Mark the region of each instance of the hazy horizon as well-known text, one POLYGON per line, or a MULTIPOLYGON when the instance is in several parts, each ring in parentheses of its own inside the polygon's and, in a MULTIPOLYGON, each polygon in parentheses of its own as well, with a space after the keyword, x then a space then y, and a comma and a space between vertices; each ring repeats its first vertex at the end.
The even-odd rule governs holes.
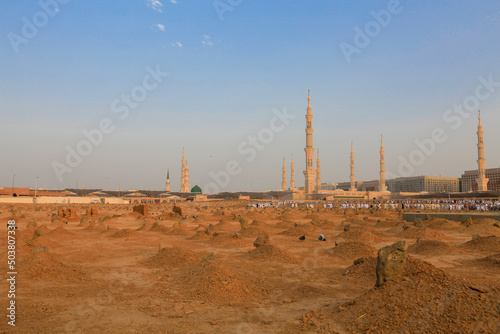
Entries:
POLYGON ((164 190, 167 168, 170 172, 172 191, 179 191, 183 147, 189 164, 191 187, 197 184, 205 190, 215 174, 228 170, 227 162, 236 161, 239 169, 219 191, 273 190, 281 188, 282 159, 285 155, 288 185, 290 181, 290 158, 294 154, 296 187, 304 186, 305 152, 305 121, 307 90, 311 90, 315 150, 320 149, 322 182, 345 182, 349 180, 350 142, 354 142, 357 181, 378 180, 380 138, 383 134, 387 177, 424 175, 458 177, 466 170, 477 169, 477 110, 481 109, 487 168, 500 168, 500 133, 495 125, 500 122, 500 3, 473 3, 462 1, 426 4, 414 1, 377 1, 359 4, 342 1, 320 2, 283 2, 229 1, 145 0, 123 3, 115 0, 101 3, 46 0, 3 4, 0 27, 3 36, 0 55, 3 149, 0 186, 11 187, 14 173, 16 187, 34 187, 37 176, 39 188, 83 188, 164 190), (66 158, 68 149, 78 151, 91 152, 69 167, 66 158), (250 138, 258 137, 258 143, 253 150, 250 138), (103 137, 92 135, 99 127, 103 137), (400 167, 409 161, 410 169, 400 167), (66 166, 63 173, 54 170, 66 166))

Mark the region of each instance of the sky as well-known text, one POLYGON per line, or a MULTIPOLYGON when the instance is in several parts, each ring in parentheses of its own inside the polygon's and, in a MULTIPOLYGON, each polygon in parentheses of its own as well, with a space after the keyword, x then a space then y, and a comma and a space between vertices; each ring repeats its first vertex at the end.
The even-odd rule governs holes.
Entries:
POLYGON ((196 184, 208 192, 280 190, 283 156, 289 183, 291 155, 294 154, 296 187, 304 185, 305 152, 305 118, 308 89, 311 93, 315 148, 320 150, 322 182, 344 182, 349 180, 350 146, 354 144, 357 181, 378 179, 380 136, 384 136, 387 178, 423 175, 458 177, 465 171, 477 168, 477 115, 481 109, 487 169, 500 167, 500 33, 500 1, 345 1, 159 0, 99 1, 43 0, 39 1, 3 1, 0 16, 0 96, 2 151, 0 186, 33 187, 61 188, 138 189, 164 190, 167 169, 170 173, 172 190, 179 191, 183 147, 189 166, 191 187, 196 184))

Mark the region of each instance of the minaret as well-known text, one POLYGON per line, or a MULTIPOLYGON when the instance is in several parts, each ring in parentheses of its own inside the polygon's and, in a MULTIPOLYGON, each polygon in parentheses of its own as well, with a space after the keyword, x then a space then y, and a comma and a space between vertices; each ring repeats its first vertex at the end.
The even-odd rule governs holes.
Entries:
POLYGON ((355 184, 355 172, 354 155, 353 148, 353 144, 351 141, 351 156, 350 175, 350 191, 355 191, 357 190, 355 184))
POLYGON ((185 186, 185 178, 186 164, 184 148, 183 149, 182 161, 181 174, 181 187, 180 191, 183 192, 184 192, 185 186))
POLYGON ((285 191, 286 191, 287 187, 286 180, 286 172, 285 161, 285 157, 283 157, 282 175, 282 190, 285 191))
POLYGON ((321 190, 321 178, 320 165, 319 150, 318 148, 317 155, 317 166, 316 183, 316 191, 319 193, 321 190))
POLYGON ((488 191, 487 187, 489 179, 484 175, 486 174, 485 167, 486 160, 484 156, 484 143, 483 138, 484 134, 481 122, 481 116, 479 110, 479 122, 477 136, 478 134, 478 145, 477 143, 478 151, 478 161, 477 159, 478 167, 478 177, 476 180, 478 187, 478 191, 488 191))
POLYGON ((384 192, 382 191, 387 191, 386 181, 385 164, 385 156, 383 142, 383 136, 381 136, 381 140, 380 157, 380 174, 379 187, 379 191, 384 192))
POLYGON ((166 188, 165 189, 166 192, 171 192, 170 183, 169 174, 169 170, 167 170, 166 188))
POLYGON ((292 153, 291 164, 291 177, 290 190, 292 190, 292 192, 295 188, 294 170, 294 166, 293 155, 292 153))
POLYGON ((190 192, 189 177, 189 169, 187 161, 186 162, 185 170, 184 185, 184 192, 190 192))
POLYGON ((314 179, 316 172, 313 165, 314 155, 313 140, 312 117, 313 119, 312 111, 310 103, 311 100, 310 95, 310 89, 308 92, 308 104, 306 118, 306 148, 304 149, 306 154, 306 170, 304 170, 305 182, 305 194, 311 194, 315 191, 314 179))

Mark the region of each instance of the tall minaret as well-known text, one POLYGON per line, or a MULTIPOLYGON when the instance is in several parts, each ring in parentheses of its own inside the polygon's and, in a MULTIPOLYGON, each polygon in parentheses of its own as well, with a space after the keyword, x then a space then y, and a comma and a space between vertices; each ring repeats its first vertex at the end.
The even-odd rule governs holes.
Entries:
POLYGON ((294 170, 294 166, 293 155, 292 153, 291 164, 291 177, 290 190, 294 190, 295 188, 294 170))
POLYGON ((305 194, 311 194, 315 191, 314 179, 316 172, 313 165, 314 155, 313 140, 312 117, 313 119, 312 111, 310 103, 311 100, 310 95, 310 89, 308 92, 308 104, 306 118, 306 148, 304 149, 306 154, 306 170, 304 170, 305 182, 305 194))
POLYGON ((321 190, 321 178, 320 165, 319 150, 318 148, 317 155, 317 166, 316 183, 316 191, 319 193, 321 190))
POLYGON ((169 174, 169 170, 167 170, 166 188, 165 189, 166 192, 171 192, 170 183, 169 174))
POLYGON ((180 191, 183 192, 184 192, 185 186, 185 176, 186 164, 184 148, 183 149, 182 161, 181 174, 181 187, 180 191))
POLYGON ((351 141, 351 155, 350 174, 350 191, 356 191, 355 180, 355 172, 354 155, 353 148, 353 144, 351 141))
POLYGON ((379 187, 379 191, 384 192, 382 191, 387 191, 386 181, 385 164, 385 156, 383 142, 383 136, 381 136, 381 140, 380 157, 380 174, 379 187))
POLYGON ((486 160, 484 156, 484 143, 483 138, 484 134, 481 122, 481 116, 479 110, 479 122, 477 136, 478 134, 478 145, 477 143, 478 151, 478 161, 477 159, 478 167, 478 177, 476 181, 478 185, 478 191, 488 191, 487 187, 489 179, 484 175, 486 174, 485 167, 486 160))
POLYGON ((285 191, 286 191, 287 187, 286 180, 286 172, 285 161, 285 157, 283 157, 282 175, 282 190, 285 191))
POLYGON ((187 161, 186 162, 185 170, 184 185, 184 192, 190 192, 189 177, 189 169, 187 161))

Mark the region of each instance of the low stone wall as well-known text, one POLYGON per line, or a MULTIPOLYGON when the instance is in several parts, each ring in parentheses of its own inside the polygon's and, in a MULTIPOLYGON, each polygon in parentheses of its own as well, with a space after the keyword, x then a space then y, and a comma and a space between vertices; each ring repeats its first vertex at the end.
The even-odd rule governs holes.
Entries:
POLYGON ((426 216, 441 218, 461 222, 463 222, 470 218, 473 220, 487 218, 494 219, 500 221, 500 214, 477 213, 473 212, 463 213, 438 213, 425 212, 421 213, 403 213, 403 220, 410 222, 414 222, 417 217, 424 221, 426 216))

